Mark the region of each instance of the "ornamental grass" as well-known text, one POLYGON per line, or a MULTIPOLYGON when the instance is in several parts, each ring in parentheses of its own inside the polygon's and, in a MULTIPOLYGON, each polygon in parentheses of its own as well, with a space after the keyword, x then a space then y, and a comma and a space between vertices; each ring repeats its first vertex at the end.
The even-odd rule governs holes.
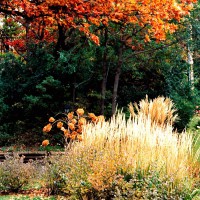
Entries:
POLYGON ((164 128, 154 125, 152 127, 150 119, 145 119, 142 117, 133 118, 126 121, 125 114, 119 113, 114 117, 112 118, 110 122, 104 122, 94 125, 89 123, 85 128, 84 132, 82 135, 83 139, 81 143, 76 143, 71 150, 76 155, 82 149, 91 149, 92 151, 96 151, 102 156, 98 156, 98 162, 104 162, 107 160, 114 159, 114 161, 126 170, 134 172, 138 168, 145 170, 155 165, 157 170, 159 170, 164 175, 173 176, 173 180, 180 180, 188 176, 192 153, 192 137, 184 132, 180 135, 173 132, 172 126, 167 126, 164 128))
MULTIPOLYGON (((179 188, 180 190, 191 189, 194 182, 194 178, 192 172, 194 166, 197 165, 197 159, 199 155, 194 155, 192 149, 193 137, 185 132, 179 134, 173 130, 172 124, 176 117, 170 100, 160 97, 152 101, 145 100, 140 102, 136 107, 137 109, 137 113, 133 112, 134 107, 130 105, 130 111, 131 115, 127 121, 124 113, 119 112, 108 121, 104 121, 97 123, 88 123, 83 128, 81 142, 74 142, 73 144, 67 153, 67 159, 74 167, 76 169, 75 165, 80 162, 84 165, 85 181, 94 189, 98 191, 103 191, 108 190, 113 187, 113 184, 120 179, 119 175, 122 175, 124 181, 124 174, 129 174, 133 177, 136 172, 140 171, 144 176, 149 174, 149 171, 159 173, 159 178, 163 184, 168 180, 169 184, 167 189, 169 193, 175 188, 179 188)), ((79 172, 81 169, 73 171, 74 175, 69 173, 65 176, 70 176, 70 180, 73 180, 71 176, 78 177, 79 172)), ((84 180, 82 179, 76 181, 76 189, 78 183, 84 180)))
MULTIPOLYGON (((46 177, 47 186, 54 192, 61 191, 66 195, 78 199, 192 199, 192 195, 199 193, 198 187, 200 186, 199 175, 199 165, 198 161, 200 150, 193 151, 193 139, 192 135, 185 132, 179 133, 173 130, 173 124, 177 117, 173 103, 169 98, 159 97, 150 101, 148 97, 137 104, 129 104, 130 114, 128 119, 122 111, 118 111, 108 122, 103 119, 105 118, 97 117, 92 113, 88 113, 90 121, 86 121, 83 109, 79 109, 78 117, 74 117, 72 112, 67 115, 67 127, 62 126, 61 129, 66 137, 70 137, 71 141, 69 148, 66 149, 66 155, 56 158, 52 158, 47 168, 46 177), (75 124, 76 129, 72 128, 75 124), (80 133, 77 136, 76 132, 80 133)), ((55 125, 59 120, 52 120, 55 125)), ((65 122, 65 117, 61 122, 65 122)))
POLYGON ((141 116, 142 118, 144 115, 144 118, 150 118, 152 124, 154 123, 159 126, 171 125, 172 126, 174 122, 178 119, 178 115, 176 114, 176 110, 174 104, 171 100, 171 99, 163 97, 159 97, 152 100, 149 100, 147 95, 146 98, 140 101, 139 104, 135 103, 134 104, 130 103, 129 105, 129 109, 132 116, 135 117, 141 116))

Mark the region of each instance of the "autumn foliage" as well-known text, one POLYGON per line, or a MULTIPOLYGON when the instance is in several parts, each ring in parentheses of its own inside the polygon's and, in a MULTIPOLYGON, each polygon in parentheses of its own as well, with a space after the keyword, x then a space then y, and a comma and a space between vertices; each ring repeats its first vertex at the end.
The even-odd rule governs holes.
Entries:
MULTIPOLYGON (((77 112, 61 113, 58 114, 54 117, 50 117, 49 119, 49 123, 43 127, 43 131, 44 133, 48 133, 53 129, 51 128, 55 127, 61 131, 62 131, 63 134, 62 134, 66 142, 74 141, 74 140, 78 141, 82 141, 82 136, 83 126, 86 125, 87 122, 91 122, 95 124, 104 121, 104 116, 100 115, 101 116, 97 116, 93 113, 88 113, 88 115, 84 115, 85 112, 84 109, 80 108, 75 111, 77 112)), ((49 145, 49 140, 45 140, 42 142, 42 146, 46 146, 49 145)))
POLYGON ((7 42, 16 48, 21 48, 26 46, 28 42, 34 42, 36 43, 40 41, 53 42, 57 42, 59 35, 59 31, 62 30, 76 29, 84 33, 91 40, 98 45, 100 44, 98 32, 93 33, 91 27, 95 25, 96 27, 109 26, 110 21, 121 25, 131 25, 134 31, 138 26, 141 27, 141 35, 147 43, 151 38, 155 38, 157 40, 165 40, 166 33, 173 33, 177 28, 174 22, 179 21, 186 15, 188 15, 196 0, 183 0, 179 1, 173 0, 107 0, 62 0, 58 1, 52 0, 2 0, 0 3, 0 14, 7 19, 12 20, 21 25, 21 29, 17 39, 9 38, 7 42))

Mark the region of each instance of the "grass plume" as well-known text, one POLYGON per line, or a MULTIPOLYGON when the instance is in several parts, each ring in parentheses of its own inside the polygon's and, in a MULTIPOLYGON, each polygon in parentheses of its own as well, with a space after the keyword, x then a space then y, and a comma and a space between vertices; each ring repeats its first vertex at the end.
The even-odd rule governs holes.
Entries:
POLYGON ((171 100, 171 99, 163 97, 159 97, 152 100, 149 100, 147 95, 146 98, 140 101, 139 104, 135 103, 134 104, 130 103, 129 105, 129 109, 131 114, 133 117, 140 116, 144 117, 145 118, 150 118, 151 122, 161 126, 169 124, 172 125, 178 118, 177 113, 176 115, 176 110, 172 101, 171 100))

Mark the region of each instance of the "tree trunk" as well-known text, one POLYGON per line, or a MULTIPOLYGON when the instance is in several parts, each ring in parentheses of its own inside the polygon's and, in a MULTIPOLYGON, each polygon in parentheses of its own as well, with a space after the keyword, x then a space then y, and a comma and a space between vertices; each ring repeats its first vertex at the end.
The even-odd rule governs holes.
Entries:
POLYGON ((102 71, 102 74, 103 78, 102 76, 101 92, 101 114, 104 115, 105 104, 106 92, 107 76, 107 69, 108 71, 107 66, 107 46, 108 34, 107 29, 105 29, 104 36, 105 41, 104 44, 105 49, 103 55, 102 71))
POLYGON ((104 115, 105 104, 106 92, 106 86, 107 80, 106 73, 107 75, 106 71, 107 71, 106 63, 103 63, 103 75, 102 73, 103 77, 101 87, 101 114, 104 115))
POLYGON ((119 49, 118 62, 116 71, 115 75, 114 86, 113 90, 112 103, 112 115, 115 114, 116 110, 117 103, 118 89, 119 82, 120 78, 121 70, 123 62, 123 45, 121 45, 119 49))
POLYGON ((188 58, 189 70, 188 74, 189 73, 188 75, 189 79, 188 77, 189 81, 189 84, 192 91, 194 90, 194 76, 193 61, 193 54, 188 46, 188 58))
MULTIPOLYGON (((11 38, 8 38, 8 37, 7 33, 4 33, 4 36, 6 37, 2 38, 3 40, 3 42, 6 54, 8 51, 9 53, 10 48, 8 44, 6 44, 6 41, 11 38), (5 41, 4 42, 4 40, 5 40, 5 41)), ((8 16, 9 15, 5 14, 5 20, 7 20, 8 16)), ((7 2, 6 4, 6 10, 7 8, 7 2)))
POLYGON ((73 84, 72 93, 72 97, 73 107, 75 105, 76 99, 76 71, 73 75, 73 84))
POLYGON ((57 53, 61 50, 65 50, 66 46, 65 45, 65 31, 63 27, 63 26, 58 24, 58 37, 57 42, 55 48, 55 50, 54 54, 57 59, 59 57, 59 53, 57 53))
POLYGON ((30 61, 30 56, 31 54, 30 49, 30 45, 29 47, 30 43, 29 33, 30 27, 30 21, 28 20, 27 19, 25 24, 26 32, 26 60, 27 62, 30 61))
POLYGON ((195 90, 194 89, 194 74, 193 63, 194 65, 193 57, 193 53, 191 49, 192 37, 192 25, 190 24, 189 23, 188 27, 190 35, 189 36, 189 41, 187 49, 187 61, 189 65, 188 74, 188 80, 191 91, 195 90))

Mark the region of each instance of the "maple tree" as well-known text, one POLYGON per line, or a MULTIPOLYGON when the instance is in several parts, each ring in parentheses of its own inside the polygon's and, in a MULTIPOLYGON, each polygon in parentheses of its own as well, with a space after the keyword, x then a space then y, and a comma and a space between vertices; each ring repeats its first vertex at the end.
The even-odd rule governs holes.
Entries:
POLYGON ((155 38, 158 40, 164 40, 167 32, 173 33, 177 27, 172 21, 174 19, 179 21, 185 15, 187 15, 192 8, 192 3, 196 2, 196 0, 184 0, 180 1, 170 0, 166 0, 162 1, 158 0, 106 0, 63 0, 59 1, 49 0, 3 0, 0 4, 0 14, 8 15, 14 20, 21 24, 24 29, 24 37, 21 39, 27 40, 33 37, 34 42, 41 40, 54 41, 59 30, 74 28, 84 32, 89 38, 99 45, 99 40, 97 35, 93 34, 90 30, 91 25, 101 26, 102 25, 108 26, 110 21, 126 25, 129 24, 138 25, 145 30, 144 35, 145 40, 149 41, 151 37, 155 38))
MULTIPOLYGON (((39 43, 40 41, 44 41, 48 44, 53 42, 57 51, 61 50, 66 48, 66 32, 72 30, 78 30, 84 33, 86 37, 94 42, 95 44, 100 45, 99 37, 102 29, 109 27, 110 34, 116 33, 119 39, 118 64, 116 68, 115 80, 113 88, 112 113, 114 113, 116 107, 118 86, 123 60, 123 50, 126 45, 134 50, 141 47, 136 40, 133 39, 136 34, 140 33, 140 40, 148 42, 152 39, 159 41, 165 40, 168 33, 173 33, 178 27, 176 23, 180 21, 184 16, 188 15, 196 0, 162 0, 103 0, 62 0, 58 1, 50 0, 2 0, 0 4, 0 15, 9 16, 9 20, 11 19, 21 25, 21 30, 17 38, 8 38, 6 42, 9 45, 14 47, 18 52, 25 53, 30 43, 39 43), (114 28, 110 25, 115 23, 119 28, 114 28), (126 27, 129 27, 129 33, 126 32, 126 27)), ((102 95, 104 99, 106 87, 102 85, 102 95)), ((104 69, 103 80, 106 85, 105 76, 105 69, 104 69)))

